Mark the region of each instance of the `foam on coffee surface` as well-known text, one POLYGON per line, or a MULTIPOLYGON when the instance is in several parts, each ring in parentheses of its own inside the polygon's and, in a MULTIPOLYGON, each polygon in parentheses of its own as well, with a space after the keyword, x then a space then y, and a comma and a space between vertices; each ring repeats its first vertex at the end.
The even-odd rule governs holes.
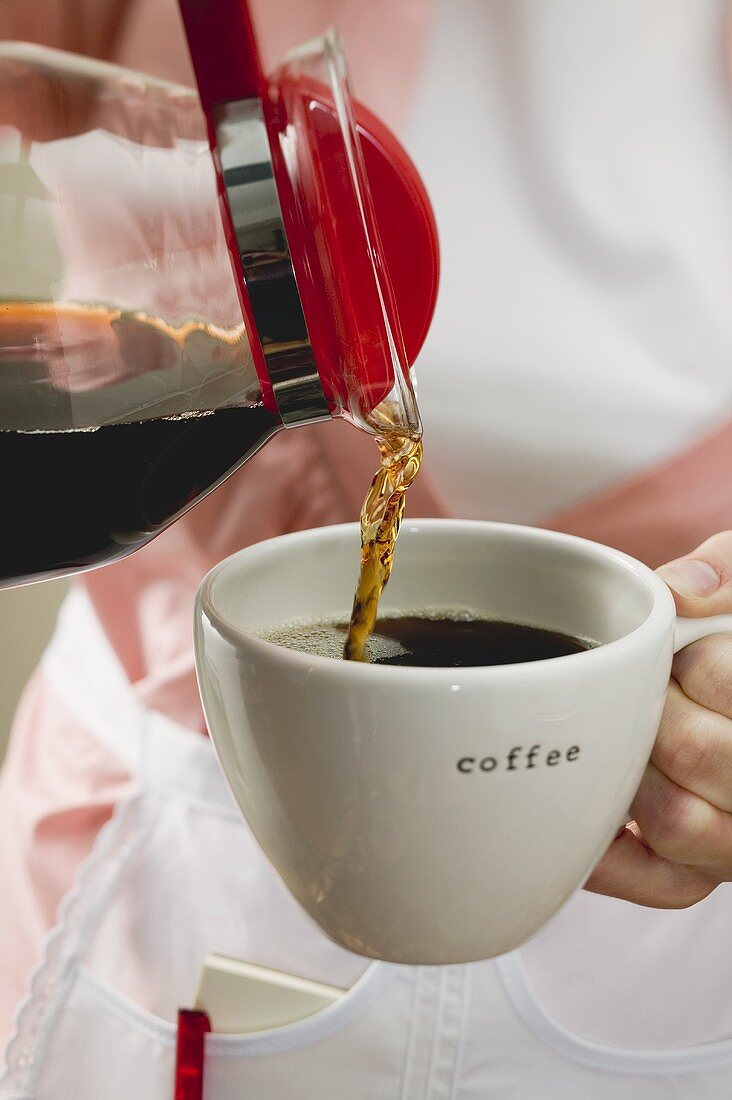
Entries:
MULTIPOLYGON (((376 665, 407 666, 427 668, 458 668, 513 664, 567 656, 594 647, 596 642, 534 624, 487 617, 467 609, 433 608, 387 611, 378 620, 366 646, 366 660, 376 665)), ((261 638, 284 647, 323 657, 341 659, 344 655, 342 646, 348 625, 335 617, 292 620, 259 633, 261 638)))
MULTIPOLYGON (((324 657, 343 659, 343 647, 348 628, 348 621, 345 615, 341 618, 331 617, 296 618, 256 632, 261 639, 286 648, 324 657)), ((408 617, 437 620, 448 619, 455 621, 472 621, 485 617, 481 613, 463 609, 426 607, 406 610, 386 610, 383 617, 389 620, 408 617)), ((406 653, 407 649, 396 639, 379 634, 379 620, 366 644, 367 659, 373 663, 383 662, 406 653)))

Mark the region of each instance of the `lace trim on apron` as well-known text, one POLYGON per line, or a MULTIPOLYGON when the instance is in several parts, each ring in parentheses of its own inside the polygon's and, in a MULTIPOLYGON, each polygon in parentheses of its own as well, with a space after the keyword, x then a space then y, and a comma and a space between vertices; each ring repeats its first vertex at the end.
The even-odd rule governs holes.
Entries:
POLYGON ((17 1010, 13 1029, 6 1048, 6 1070, 0 1081, 0 1096, 9 1100, 33 1094, 35 1080, 56 1016, 74 979, 74 965, 106 899, 113 887, 122 868, 144 838, 144 829, 125 833, 123 826, 134 816, 138 800, 137 795, 117 807, 112 817, 100 831, 93 848, 79 869, 76 882, 60 906, 57 923, 47 939, 43 956, 31 975, 28 993, 17 1010))

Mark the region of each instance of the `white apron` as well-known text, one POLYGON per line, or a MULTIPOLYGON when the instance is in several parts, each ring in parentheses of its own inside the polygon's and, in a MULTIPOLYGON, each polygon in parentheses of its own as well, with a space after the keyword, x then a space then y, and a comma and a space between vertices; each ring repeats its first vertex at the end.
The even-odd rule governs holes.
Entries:
MULTIPOLYGON (((624 1015, 639 1011, 637 1049, 620 1049, 578 1036, 552 1017, 536 994, 520 952, 473 966, 428 968, 370 964, 330 943, 300 910, 265 859, 233 805, 207 740, 139 706, 82 590, 69 597, 44 667, 63 699, 132 772, 137 786, 102 830, 60 912, 17 1018, 0 1087, 1 1100, 173 1100, 177 1008, 192 1006, 203 957, 213 950, 350 988, 337 1003, 299 1023, 255 1035, 206 1037, 205 1100, 478 1100, 493 1098, 584 1100, 729 1097, 732 1093, 732 1043, 727 1038, 676 1049, 644 1049, 642 1012, 654 1010, 644 987, 632 998, 622 984, 594 993, 623 1001, 624 1015)), ((731 897, 718 891, 683 930, 656 912, 661 955, 652 959, 652 973, 672 967, 683 990, 685 962, 699 936, 717 935, 725 953, 731 897)), ((561 931, 583 951, 575 904, 586 926, 597 933, 608 910, 613 927, 639 910, 585 895, 568 906, 552 925, 553 951, 561 956, 561 931)), ((616 966, 631 984, 639 963, 628 940, 616 966)), ((732 1003, 724 992, 720 1020, 732 1003)))

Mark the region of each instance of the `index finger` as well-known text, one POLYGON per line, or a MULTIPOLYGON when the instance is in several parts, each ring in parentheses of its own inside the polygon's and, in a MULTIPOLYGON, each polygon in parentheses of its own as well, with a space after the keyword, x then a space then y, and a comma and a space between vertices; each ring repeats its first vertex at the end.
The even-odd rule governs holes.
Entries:
POLYGON ((701 869, 672 862, 657 855, 645 844, 635 823, 631 822, 615 840, 602 858, 585 885, 588 891, 619 898, 636 904, 653 908, 670 909, 686 908, 701 900, 714 890, 718 883, 712 875, 701 869))

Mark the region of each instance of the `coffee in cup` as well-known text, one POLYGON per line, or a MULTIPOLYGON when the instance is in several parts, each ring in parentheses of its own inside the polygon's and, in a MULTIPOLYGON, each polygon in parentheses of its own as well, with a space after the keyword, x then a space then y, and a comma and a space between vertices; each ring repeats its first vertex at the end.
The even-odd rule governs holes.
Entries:
MULTIPOLYGON (((486 618, 468 609, 428 608, 395 612, 377 619, 365 648, 366 660, 377 665, 424 667, 474 667, 522 663, 559 657, 593 648, 595 642, 531 624, 486 618)), ((349 624, 332 619, 308 619, 279 624, 261 633, 263 639, 287 648, 325 657, 341 658, 349 624)))

